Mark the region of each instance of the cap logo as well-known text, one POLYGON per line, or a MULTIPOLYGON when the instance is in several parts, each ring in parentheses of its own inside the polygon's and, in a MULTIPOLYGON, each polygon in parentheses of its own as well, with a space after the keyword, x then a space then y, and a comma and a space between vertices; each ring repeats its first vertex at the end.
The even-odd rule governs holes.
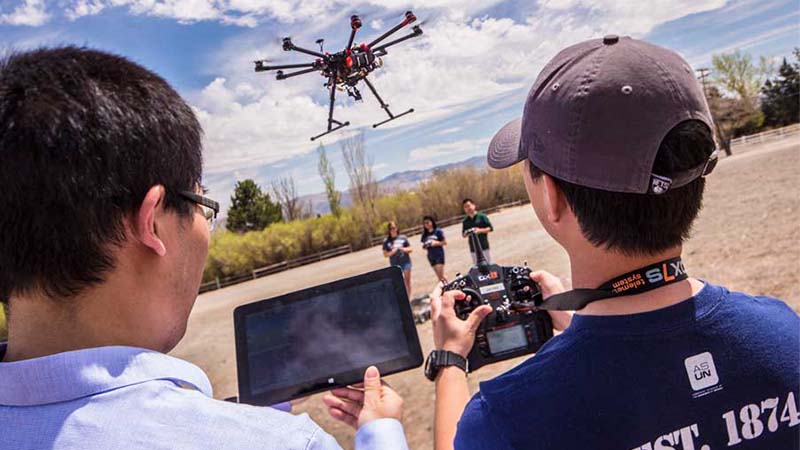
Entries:
POLYGON ((632 86, 626 85, 621 88, 621 92, 626 95, 631 94, 633 90, 632 86))
POLYGON ((665 177, 660 176, 653 174, 651 177, 651 190, 654 194, 659 195, 664 193, 668 191, 672 184, 672 179, 665 177))

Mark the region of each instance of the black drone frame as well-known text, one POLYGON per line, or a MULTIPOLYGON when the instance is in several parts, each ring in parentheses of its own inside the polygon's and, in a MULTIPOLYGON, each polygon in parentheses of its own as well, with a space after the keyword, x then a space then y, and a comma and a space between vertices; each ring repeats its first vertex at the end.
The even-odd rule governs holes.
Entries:
POLYGON ((419 25, 414 26, 411 33, 380 45, 384 40, 404 27, 416 21, 416 16, 410 11, 406 11, 404 20, 369 43, 354 47, 353 45, 357 31, 362 25, 361 19, 356 15, 351 16, 351 31, 347 45, 344 51, 332 54, 322 52, 322 39, 316 40, 320 47, 320 52, 296 46, 289 37, 284 37, 282 47, 284 51, 293 51, 309 55, 317 58, 314 62, 282 65, 267 65, 265 60, 255 62, 255 72, 277 70, 276 79, 281 80, 318 71, 328 79, 324 86, 329 89, 329 105, 327 131, 312 137, 312 141, 349 125, 349 121, 341 122, 333 118, 333 114, 337 87, 346 87, 349 95, 360 101, 361 96, 355 85, 362 79, 390 118, 372 125, 373 129, 377 127, 413 112, 413 108, 399 114, 393 114, 376 89, 366 76, 381 64, 379 58, 388 54, 387 48, 423 34, 419 25), (364 67, 356 67, 360 71, 352 72, 353 65, 364 67), (283 71, 288 69, 302 69, 287 73, 283 71))

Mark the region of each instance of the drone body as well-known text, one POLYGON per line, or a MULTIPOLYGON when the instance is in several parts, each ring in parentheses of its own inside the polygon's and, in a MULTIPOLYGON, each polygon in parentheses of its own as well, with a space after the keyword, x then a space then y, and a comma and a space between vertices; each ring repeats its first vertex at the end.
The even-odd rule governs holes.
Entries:
POLYGON ((276 70, 276 79, 281 80, 317 71, 327 80, 324 85, 329 91, 329 109, 327 131, 310 138, 314 140, 349 125, 351 123, 338 121, 333 118, 336 89, 346 90, 349 95, 359 102, 362 98, 357 86, 360 81, 364 82, 379 102, 389 118, 381 122, 373 124, 374 128, 413 112, 413 108, 399 114, 393 114, 389 107, 378 94, 374 86, 367 77, 376 69, 382 66, 382 57, 388 53, 387 48, 391 46, 423 34, 419 25, 412 27, 412 32, 404 36, 380 45, 387 37, 417 20, 414 14, 408 10, 404 20, 368 44, 353 45, 357 30, 363 25, 358 15, 351 16, 351 32, 347 46, 342 51, 335 53, 322 52, 322 39, 316 40, 320 47, 320 52, 295 46, 290 37, 283 38, 283 50, 300 52, 317 58, 314 62, 308 63, 277 65, 269 66, 265 60, 255 62, 255 72, 276 70), (286 69, 303 69, 287 73, 286 69))

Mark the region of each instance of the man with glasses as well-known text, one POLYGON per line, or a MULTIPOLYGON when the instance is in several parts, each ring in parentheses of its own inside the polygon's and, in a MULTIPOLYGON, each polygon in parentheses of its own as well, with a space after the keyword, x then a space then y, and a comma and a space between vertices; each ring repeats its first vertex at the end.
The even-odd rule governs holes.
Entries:
MULTIPOLYGON (((195 365, 166 355, 182 338, 200 284, 213 221, 219 210, 218 203, 201 195, 201 129, 191 108, 159 76, 121 57, 85 49, 69 47, 18 53, 0 59, 0 220, 0 298, 8 311, 9 342, 0 346, 0 448, 7 449, 340 449, 339 445, 306 415, 295 416, 270 408, 260 408, 214 400, 207 376, 195 365)), ((399 396, 381 383, 377 370, 372 366, 365 374, 365 389, 340 407, 359 428, 355 448, 405 449, 399 396)))

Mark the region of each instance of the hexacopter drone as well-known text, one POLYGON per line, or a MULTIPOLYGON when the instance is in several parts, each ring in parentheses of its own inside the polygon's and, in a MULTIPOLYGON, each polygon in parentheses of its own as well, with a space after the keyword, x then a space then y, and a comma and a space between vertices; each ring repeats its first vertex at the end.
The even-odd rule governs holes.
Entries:
POLYGON ((416 16, 410 11, 406 11, 404 20, 368 44, 353 45, 357 30, 362 27, 362 20, 356 15, 351 16, 351 31, 348 43, 344 50, 333 54, 323 51, 323 38, 316 41, 320 48, 319 52, 299 47, 293 44, 290 37, 283 38, 283 51, 295 51, 316 57, 315 61, 308 63, 277 65, 269 66, 267 60, 255 61, 255 72, 277 70, 276 78, 280 80, 317 71, 328 80, 324 85, 330 92, 330 98, 327 131, 310 138, 314 140, 349 125, 350 121, 340 122, 333 118, 336 89, 345 89, 348 95, 358 101, 363 99, 356 86, 358 82, 363 80, 388 115, 389 119, 373 124, 374 128, 413 112, 413 108, 396 115, 392 113, 367 77, 372 71, 382 66, 381 58, 387 54, 387 48, 409 39, 423 34, 419 24, 412 27, 412 32, 404 36, 380 45, 387 37, 404 27, 416 21, 416 16), (286 73, 284 69, 304 69, 286 73))

